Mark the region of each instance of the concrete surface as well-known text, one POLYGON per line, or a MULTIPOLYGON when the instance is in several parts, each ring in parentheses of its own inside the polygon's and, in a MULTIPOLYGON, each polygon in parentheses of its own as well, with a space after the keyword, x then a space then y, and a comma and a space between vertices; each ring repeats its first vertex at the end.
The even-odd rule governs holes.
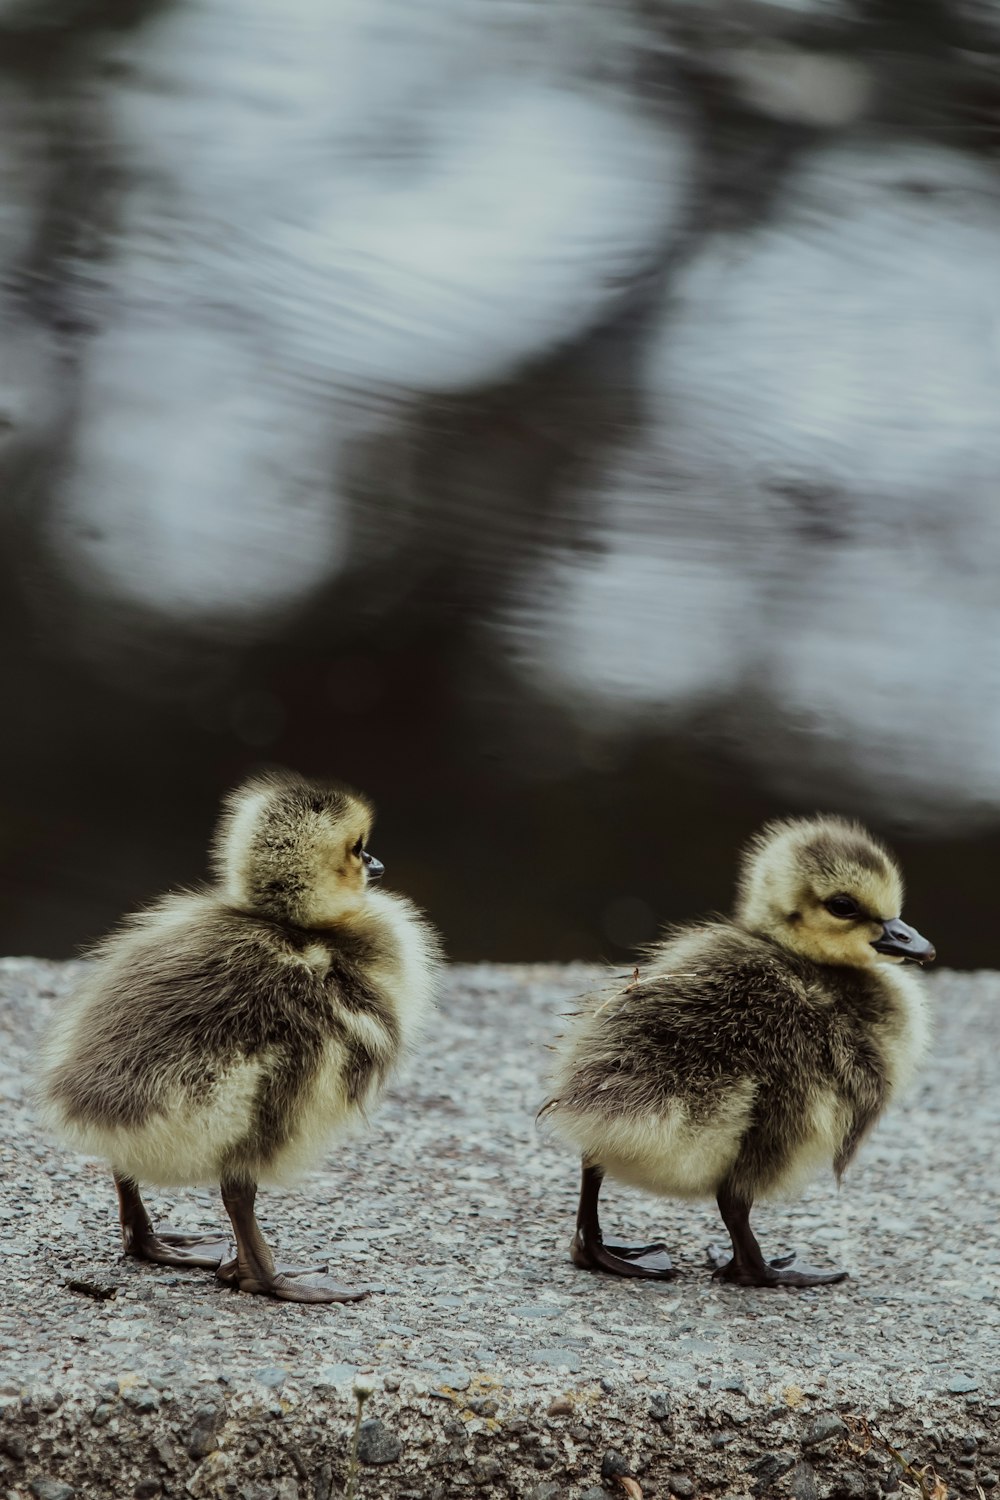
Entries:
MULTIPOLYGON (((454 968, 436 1028, 420 1061, 385 1101, 368 1136, 341 1146, 298 1191, 263 1196, 261 1222, 286 1256, 330 1251, 341 1278, 381 1288, 362 1304, 329 1308, 293 1307, 226 1291, 207 1275, 122 1261, 107 1169, 49 1144, 34 1127, 29 1087, 33 1041, 48 1009, 73 982, 80 966, 13 958, 0 962, 3 1296, 0 1306, 0 1493, 18 1499, 235 1495, 242 1500, 324 1500, 343 1492, 358 1373, 374 1386, 362 1435, 358 1499, 478 1494, 548 1500, 627 1493, 618 1475, 634 1476, 644 1496, 760 1495, 871 1500, 899 1486, 899 1469, 879 1439, 862 1435, 863 1417, 915 1463, 931 1463, 954 1494, 1000 1496, 1000 1255, 996 1162, 1000 1123, 1000 975, 934 974, 938 1045, 920 1086, 869 1140, 842 1191, 821 1182, 800 1203, 767 1205, 757 1213, 758 1234, 769 1253, 797 1246, 817 1263, 845 1263, 852 1279, 841 1286, 797 1294, 715 1286, 703 1250, 719 1229, 712 1206, 663 1203, 612 1187, 606 1196, 606 1228, 667 1238, 683 1275, 671 1285, 635 1285, 581 1274, 566 1259, 577 1188, 577 1164, 536 1130, 532 1116, 544 1096, 545 1042, 594 974, 580 967, 454 968)), ((148 1194, 155 1217, 210 1228, 223 1222, 213 1193, 148 1194)))

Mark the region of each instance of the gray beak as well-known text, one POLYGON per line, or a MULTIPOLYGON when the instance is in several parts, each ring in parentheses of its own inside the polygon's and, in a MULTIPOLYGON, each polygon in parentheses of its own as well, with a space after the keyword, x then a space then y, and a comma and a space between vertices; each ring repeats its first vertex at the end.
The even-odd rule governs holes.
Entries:
POLYGON ((373 881, 382 877, 384 873, 384 867, 383 863, 372 855, 366 850, 364 850, 361 857, 366 867, 368 880, 373 881))
POLYGON ((878 952, 903 958, 923 965, 932 963, 936 956, 935 948, 913 928, 898 919, 891 919, 884 922, 882 936, 871 944, 878 952))

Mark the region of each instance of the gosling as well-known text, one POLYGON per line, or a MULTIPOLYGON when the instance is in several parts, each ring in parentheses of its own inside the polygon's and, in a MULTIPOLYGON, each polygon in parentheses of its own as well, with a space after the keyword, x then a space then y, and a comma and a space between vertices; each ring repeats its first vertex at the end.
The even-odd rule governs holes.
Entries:
POLYGON ((734 917, 681 927, 652 949, 644 975, 609 999, 591 998, 559 1047, 553 1097, 542 1107, 558 1134, 582 1151, 583 1175, 572 1261, 581 1269, 665 1280, 676 1274, 663 1243, 629 1247, 602 1239, 597 1203, 605 1175, 664 1196, 715 1199, 732 1243, 731 1257, 710 1249, 716 1278, 742 1286, 807 1287, 842 1281, 846 1270, 820 1271, 787 1257, 767 1261, 749 1225, 751 1208, 759 1196, 793 1196, 820 1169, 831 1164, 838 1181, 883 1109, 912 1078, 928 1043, 924 985, 903 963, 932 963, 935 949, 900 918, 903 884, 895 858, 861 827, 831 816, 768 823, 743 853, 734 917))
POLYGON ((398 1061, 413 1044, 432 1004, 441 956, 436 931, 407 899, 371 888, 384 869, 367 848, 374 811, 366 798, 348 789, 280 772, 251 778, 228 795, 213 843, 214 885, 166 895, 98 945, 92 970, 44 1040, 40 1095, 48 1121, 73 1147, 109 1160, 116 1183, 125 1253, 164 1265, 212 1268, 220 1280, 242 1291, 307 1303, 354 1301, 367 1294, 326 1278, 327 1266, 277 1266, 254 1216, 257 1183, 286 1182, 314 1163, 334 1137, 361 1123, 398 1061), (153 1229, 138 1184, 174 1185, 219 1184, 235 1242, 235 1256, 228 1238, 153 1229))

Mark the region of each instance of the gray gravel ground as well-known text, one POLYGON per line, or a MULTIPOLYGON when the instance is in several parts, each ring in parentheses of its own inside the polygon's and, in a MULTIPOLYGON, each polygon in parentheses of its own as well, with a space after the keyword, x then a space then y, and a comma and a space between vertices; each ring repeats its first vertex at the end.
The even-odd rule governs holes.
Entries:
MULTIPOLYGON (((577 1273, 566 1259, 577 1191, 577 1164, 534 1127, 554 1020, 594 977, 586 968, 476 966, 452 969, 436 1030, 418 1064, 384 1103, 369 1134, 335 1149, 324 1169, 294 1191, 264 1194, 261 1222, 286 1257, 328 1252, 340 1277, 379 1289, 360 1305, 307 1308, 234 1294, 203 1274, 122 1261, 108 1170, 47 1143, 34 1125, 30 1093, 31 1052, 40 1022, 80 965, 0 960, 4 1290, 0 1319, 0 1492, 18 1500, 102 1496, 236 1496, 243 1500, 321 1500, 343 1493, 358 1373, 374 1385, 362 1435, 358 1500, 467 1494, 549 1500, 627 1493, 616 1473, 635 1476, 644 1496, 761 1495, 872 1500, 899 1487, 899 1469, 881 1444, 859 1436, 855 1418, 867 1418, 915 1463, 931 1463, 955 1494, 1000 1496, 1000 1234, 997 1223, 997 1142, 1000 1137, 1000 974, 936 974, 931 980, 938 1011, 936 1055, 917 1091, 878 1128, 841 1192, 821 1182, 800 1203, 764 1205, 755 1218, 766 1251, 798 1247, 817 1263, 844 1263, 852 1279, 838 1287, 795 1293, 732 1289, 712 1284, 704 1248, 720 1231, 711 1205, 662 1203, 612 1186, 606 1195, 606 1228, 667 1238, 683 1275, 671 1285, 638 1285, 577 1273)), ((211 1192, 149 1193, 153 1216, 193 1226, 219 1227, 222 1209, 211 1192)))

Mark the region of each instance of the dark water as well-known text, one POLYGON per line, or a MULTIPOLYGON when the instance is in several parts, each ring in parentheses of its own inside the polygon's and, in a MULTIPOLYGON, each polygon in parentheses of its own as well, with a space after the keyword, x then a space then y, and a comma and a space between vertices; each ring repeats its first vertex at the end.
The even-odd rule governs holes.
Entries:
POLYGON ((0 4, 0 604, 4 734, 0 738, 0 951, 64 955, 168 883, 199 879, 219 793, 261 760, 342 777, 368 790, 380 808, 377 848, 394 883, 428 906, 459 958, 623 958, 661 924, 729 903, 735 849, 766 816, 818 808, 860 815, 893 842, 905 861, 909 916, 957 967, 994 964, 992 879, 1000 846, 1000 4, 723 3, 602 6, 352 0, 339 6, 199 0, 126 8, 0 4))

